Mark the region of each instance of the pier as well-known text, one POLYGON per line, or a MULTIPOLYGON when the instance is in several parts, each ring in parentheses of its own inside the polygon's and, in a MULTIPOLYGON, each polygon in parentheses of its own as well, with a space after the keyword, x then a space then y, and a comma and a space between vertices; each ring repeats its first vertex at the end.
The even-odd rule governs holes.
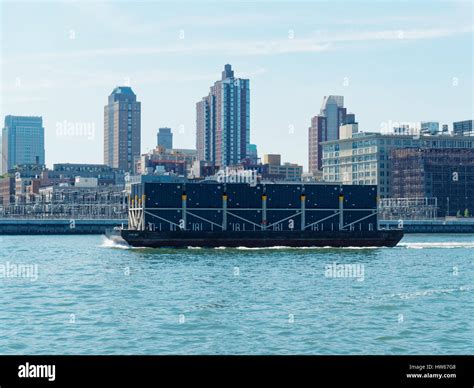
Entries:
POLYGON ((16 219, 4 218, 0 220, 0 235, 62 235, 85 234, 104 234, 106 229, 111 229, 118 226, 127 226, 127 219, 37 219, 16 219))
POLYGON ((441 219, 419 220, 379 220, 379 228, 384 229, 395 229, 401 227, 405 234, 416 233, 474 233, 474 218, 460 219, 447 219, 449 220, 441 219))
MULTIPOLYGON (((112 229, 115 227, 127 227, 128 223, 128 219, 43 219, 33 218, 0 218, 0 235, 49 235, 58 234, 62 235, 77 234, 104 234, 106 229, 112 229)), ((418 233, 474 233, 474 218, 462 219, 446 220, 442 219, 418 220, 379 220, 379 229, 395 229, 402 228, 405 234, 418 233)))

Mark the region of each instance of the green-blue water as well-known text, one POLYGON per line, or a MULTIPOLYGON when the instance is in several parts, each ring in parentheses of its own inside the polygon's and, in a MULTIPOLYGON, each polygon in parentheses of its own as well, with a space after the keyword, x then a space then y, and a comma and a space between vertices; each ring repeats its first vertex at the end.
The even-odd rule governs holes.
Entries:
POLYGON ((0 296, 0 354, 364 354, 470 354, 474 348, 474 235, 407 235, 396 248, 351 249, 198 249, 176 250, 125 249, 115 246, 100 236, 0 236, 0 296), (363 278, 328 278, 326 264, 363 264, 363 278), (8 275, 6 269, 18 264, 37 264, 37 278, 8 275))

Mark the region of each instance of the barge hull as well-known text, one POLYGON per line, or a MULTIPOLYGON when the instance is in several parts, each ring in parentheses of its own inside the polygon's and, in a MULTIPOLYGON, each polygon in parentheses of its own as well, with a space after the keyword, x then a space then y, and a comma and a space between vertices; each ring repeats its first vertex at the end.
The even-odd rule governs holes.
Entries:
POLYGON ((121 237, 130 245, 135 247, 168 248, 202 247, 206 248, 225 247, 238 247, 261 248, 278 246, 297 247, 391 247, 396 246, 403 236, 403 230, 383 230, 367 232, 342 231, 320 232, 309 231, 291 232, 260 231, 256 232, 202 232, 187 231, 161 232, 126 230, 121 230, 121 237))

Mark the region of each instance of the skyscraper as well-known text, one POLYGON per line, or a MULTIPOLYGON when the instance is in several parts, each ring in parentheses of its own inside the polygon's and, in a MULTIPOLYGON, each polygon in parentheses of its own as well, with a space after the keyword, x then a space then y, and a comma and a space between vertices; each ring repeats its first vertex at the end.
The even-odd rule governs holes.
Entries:
POLYGON ((212 98, 211 96, 207 96, 202 98, 203 99, 196 104, 196 145, 198 160, 203 161, 211 162, 214 155, 214 153, 211 154, 211 148, 213 144, 214 138, 213 134, 211 130, 211 125, 210 121, 211 117, 210 110, 210 101, 212 98))
POLYGON ((17 165, 34 164, 44 166, 45 162, 44 131, 42 117, 26 116, 17 116, 7 115, 2 133, 2 173, 6 173, 17 165))
POLYGON ((213 95, 209 95, 202 98, 202 100, 196 103, 196 147, 199 161, 205 161, 214 164, 215 160, 215 115, 211 114, 211 100, 213 103, 215 99, 213 95), (213 121, 211 126, 211 120, 213 121))
POLYGON ((326 118, 327 124, 327 140, 335 140, 339 139, 339 127, 345 123, 346 117, 346 108, 344 108, 344 96, 337 96, 331 95, 324 97, 323 102, 320 113, 320 115, 326 118))
POLYGON ((327 121, 326 117, 320 115, 316 115, 311 120, 311 125, 309 128, 309 139, 308 143, 309 149, 308 156, 309 154, 309 172, 313 174, 322 169, 322 148, 321 144, 327 137, 327 121))
POLYGON ((108 98, 108 103, 104 108, 104 163, 109 166, 130 172, 134 170, 134 162, 139 159, 140 155, 141 121, 141 103, 137 101, 136 96, 130 87, 126 86, 121 86, 114 89, 108 98))
POLYGON ((3 143, 2 136, 0 133, 0 174, 3 173, 3 166, 5 162, 6 164, 6 156, 4 156, 3 151, 3 143))
POLYGON ((243 160, 247 158, 249 153, 250 133, 250 92, 248 79, 235 78, 231 66, 227 63, 222 74, 222 79, 216 82, 210 89, 210 93, 196 104, 196 144, 199 160, 207 161, 221 167, 239 164, 243 160))
POLYGON ((248 157, 250 161, 250 163, 255 165, 258 164, 258 154, 257 145, 255 144, 249 144, 249 148, 248 157))
POLYGON ((311 125, 308 131, 308 138, 309 172, 314 174, 322 169, 322 149, 320 143, 332 140, 336 140, 340 138, 340 125, 355 124, 355 115, 351 113, 347 114, 347 110, 344 106, 344 96, 339 96, 331 95, 325 96, 320 110, 320 114, 315 116, 311 120, 311 125))
POLYGON ((171 131, 171 128, 165 127, 161 127, 163 128, 159 128, 157 135, 157 145, 165 148, 170 150, 173 149, 173 135, 171 131))

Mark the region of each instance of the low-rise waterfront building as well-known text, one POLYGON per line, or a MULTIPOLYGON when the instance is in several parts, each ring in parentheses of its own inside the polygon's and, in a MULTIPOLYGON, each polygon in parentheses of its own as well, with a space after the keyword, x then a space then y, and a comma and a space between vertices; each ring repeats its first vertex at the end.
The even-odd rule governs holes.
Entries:
POLYGON ((124 184, 124 171, 102 164, 62 163, 53 164, 53 170, 47 170, 42 174, 46 185, 51 184, 51 185, 63 183, 68 183, 72 185, 74 184, 76 177, 89 178, 97 178, 97 185, 101 186, 108 185, 117 185, 124 184))
POLYGON ((300 181, 303 173, 303 167, 297 164, 293 163, 281 163, 281 154, 265 154, 263 157, 263 165, 267 167, 262 175, 262 179, 278 180, 287 181, 300 181))
POLYGON ((288 163, 288 162, 281 165, 269 165, 268 173, 270 177, 274 179, 288 181, 294 181, 298 182, 301 181, 301 177, 303 172, 303 167, 297 164, 293 163, 288 163))
POLYGON ((379 132, 357 132, 346 138, 322 143, 323 153, 323 182, 337 182, 345 184, 378 185, 379 194, 380 198, 391 197, 391 182, 392 178, 390 154, 393 149, 408 148, 416 147, 425 149, 468 148, 472 149, 474 145, 474 138, 460 135, 439 135, 435 136, 415 134, 409 135, 402 132, 398 134, 383 134, 379 132))
POLYGON ((157 167, 164 167, 165 172, 169 172, 187 177, 191 172, 192 165, 197 159, 197 151, 192 149, 175 149, 169 150, 161 146, 160 146, 146 154, 143 154, 137 162, 136 167, 137 174, 153 174, 157 167))
POLYGON ((474 148, 416 148, 392 149, 390 155, 391 170, 392 174, 391 193, 392 198, 437 198, 437 216, 471 216, 474 212, 474 148))
POLYGON ((5 206, 11 204, 9 203, 14 203, 15 199, 14 197, 15 195, 15 181, 13 177, 6 175, 8 176, 1 177, 0 180, 0 205, 4 205, 5 206))
POLYGON ((92 177, 81 177, 79 176, 75 178, 75 181, 74 186, 78 188, 91 188, 98 187, 98 178, 92 177))

